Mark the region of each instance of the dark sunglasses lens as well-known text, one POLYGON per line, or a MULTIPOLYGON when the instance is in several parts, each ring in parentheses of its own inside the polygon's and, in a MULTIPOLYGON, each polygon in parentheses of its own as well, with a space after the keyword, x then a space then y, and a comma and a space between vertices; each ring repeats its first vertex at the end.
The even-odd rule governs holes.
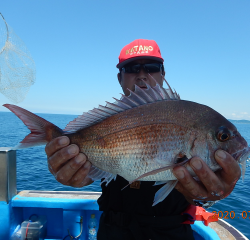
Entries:
POLYGON ((128 73, 138 73, 139 72, 141 67, 140 64, 136 64, 138 65, 129 65, 124 67, 125 72, 128 73))
POLYGON ((150 63, 148 64, 141 64, 129 65, 122 68, 122 70, 126 73, 136 73, 140 72, 140 70, 143 66, 145 70, 149 73, 159 72, 161 70, 162 64, 156 63, 150 63))
POLYGON ((146 71, 150 73, 159 72, 161 70, 161 66, 163 65, 156 63, 149 63, 151 64, 146 64, 144 65, 146 70, 148 70, 146 71))

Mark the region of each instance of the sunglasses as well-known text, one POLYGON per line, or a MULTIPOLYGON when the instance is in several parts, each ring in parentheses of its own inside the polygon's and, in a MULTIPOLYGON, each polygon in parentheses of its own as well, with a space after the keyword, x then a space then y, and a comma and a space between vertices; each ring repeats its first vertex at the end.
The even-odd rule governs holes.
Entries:
POLYGON ((146 64, 140 64, 128 65, 124 66, 121 70, 125 73, 139 73, 142 67, 147 73, 153 73, 160 72, 163 67, 163 64, 159 63, 148 63, 146 64))

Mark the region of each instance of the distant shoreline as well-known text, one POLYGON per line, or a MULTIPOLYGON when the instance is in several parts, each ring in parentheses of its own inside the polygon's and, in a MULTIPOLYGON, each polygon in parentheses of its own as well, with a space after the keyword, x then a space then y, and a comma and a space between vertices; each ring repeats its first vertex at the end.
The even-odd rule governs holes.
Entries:
POLYGON ((248 120, 234 120, 228 119, 230 122, 240 124, 250 124, 250 121, 248 120))

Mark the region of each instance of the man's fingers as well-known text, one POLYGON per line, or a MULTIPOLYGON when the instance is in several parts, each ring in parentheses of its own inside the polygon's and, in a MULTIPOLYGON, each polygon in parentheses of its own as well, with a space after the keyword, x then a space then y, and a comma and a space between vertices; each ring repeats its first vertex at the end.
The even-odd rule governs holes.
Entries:
POLYGON ((200 184, 190 175, 185 167, 175 167, 173 171, 174 174, 179 181, 175 188, 184 195, 187 196, 188 196, 193 199, 203 199, 207 198, 207 194, 208 196, 206 189, 200 184))
POLYGON ((89 172, 91 167, 91 163, 88 161, 86 161, 86 162, 76 173, 72 178, 70 181, 70 186, 77 187, 82 187, 88 185, 93 182, 90 178, 87 177, 87 176, 89 172))
POLYGON ((222 168, 221 172, 220 170, 220 175, 223 180, 230 185, 232 184, 236 185, 235 184, 240 177, 241 175, 241 171, 239 165, 235 159, 228 153, 222 150, 217 150, 215 154, 215 158, 217 162, 222 168))
POLYGON ((82 153, 79 154, 67 162, 63 167, 61 167, 55 175, 56 179, 61 183, 65 185, 69 185, 69 183, 80 168, 86 163, 87 159, 87 157, 82 153))
POLYGON ((70 141, 68 137, 64 136, 60 137, 54 139, 47 144, 45 148, 45 151, 48 157, 50 157, 56 152, 62 148, 68 145, 69 145, 70 141))
POLYGON ((207 164, 199 158, 198 157, 194 157, 190 162, 190 165, 204 186, 207 190, 208 194, 218 197, 223 196, 225 189, 225 187, 221 181, 221 179, 209 168, 207 164))
POLYGON ((50 157, 48 158, 48 162, 49 168, 52 173, 57 173, 62 166, 70 159, 74 158, 75 156, 79 154, 79 149, 77 145, 73 144, 70 145, 59 150, 50 157))
POLYGON ((87 157, 83 153, 79 153, 79 147, 74 144, 69 145, 70 142, 68 137, 63 136, 54 139, 47 144, 45 148, 46 153, 48 157, 48 165, 49 171, 56 177, 57 181, 65 185, 69 185, 73 187, 81 187, 89 184, 93 182, 91 179, 86 177, 88 175, 91 165, 90 161, 87 161, 87 157))
POLYGON ((215 154, 215 158, 218 163, 222 169, 214 173, 203 160, 197 157, 192 158, 187 167, 177 167, 172 170, 179 182, 175 188, 180 192, 188 199, 210 200, 211 201, 222 199, 229 195, 232 191, 236 183, 239 178, 241 173, 240 168, 238 164, 234 158, 229 154, 219 149, 215 154), (190 171, 190 166, 200 181, 198 182, 192 177, 188 171, 188 168, 190 171))

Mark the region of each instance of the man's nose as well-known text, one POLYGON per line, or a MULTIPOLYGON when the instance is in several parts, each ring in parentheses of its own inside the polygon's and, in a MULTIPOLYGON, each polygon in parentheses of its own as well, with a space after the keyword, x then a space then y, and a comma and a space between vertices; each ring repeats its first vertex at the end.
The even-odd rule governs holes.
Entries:
POLYGON ((148 76, 148 74, 144 68, 142 66, 138 74, 137 75, 137 79, 141 79, 146 80, 148 76))

